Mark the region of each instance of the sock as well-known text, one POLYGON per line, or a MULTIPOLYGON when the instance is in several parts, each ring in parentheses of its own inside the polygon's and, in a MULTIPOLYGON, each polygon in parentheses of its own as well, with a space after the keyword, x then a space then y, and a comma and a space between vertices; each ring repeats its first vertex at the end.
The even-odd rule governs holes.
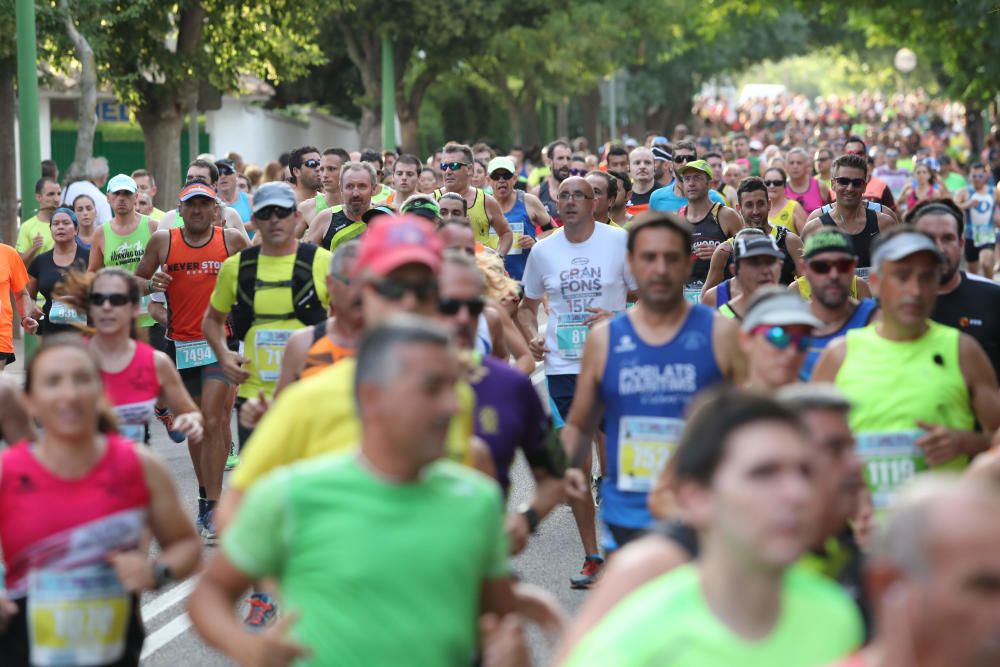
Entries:
POLYGON ((602 556, 598 553, 599 554, 588 554, 586 557, 587 560, 603 560, 602 556))
POLYGON ((214 500, 204 499, 205 507, 205 514, 209 514, 214 511, 218 501, 214 500))
POLYGON ((200 499, 204 499, 207 495, 207 492, 204 486, 199 486, 198 489, 198 495, 200 499))
POLYGON ((204 498, 200 497, 198 499, 198 517, 202 517, 205 515, 206 511, 205 505, 206 501, 204 498))

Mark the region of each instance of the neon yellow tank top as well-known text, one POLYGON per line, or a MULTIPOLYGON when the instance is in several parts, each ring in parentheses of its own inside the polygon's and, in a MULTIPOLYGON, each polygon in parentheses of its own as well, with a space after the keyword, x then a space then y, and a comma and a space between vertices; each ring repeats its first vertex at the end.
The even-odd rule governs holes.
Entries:
MULTIPOLYGON (((877 510, 884 510, 897 488, 917 473, 929 467, 915 441, 923 433, 916 425, 917 420, 965 431, 973 431, 975 419, 967 386, 959 365, 959 330, 929 321, 929 330, 916 341, 891 341, 878 335, 875 324, 849 331, 846 336, 846 357, 834 381, 853 405, 849 416, 850 426, 857 439, 857 450, 877 510)), ((966 467, 969 457, 962 455, 934 468, 939 469, 960 470, 966 467)))
POLYGON ((769 217, 769 222, 773 225, 779 225, 785 227, 792 232, 796 231, 794 223, 794 213, 796 202, 795 200, 788 200, 785 205, 774 218, 769 217))
MULTIPOLYGON (((499 237, 490 234, 490 224, 486 209, 485 201, 486 195, 482 189, 476 188, 476 196, 473 204, 468 207, 467 216, 470 222, 475 238, 476 242, 487 246, 493 249, 497 248, 499 237)), ((439 200, 444 192, 439 189, 434 192, 435 198, 439 200)))
MULTIPOLYGON (((805 276, 799 276, 795 279, 799 287, 800 296, 807 300, 811 298, 811 286, 805 276)), ((855 275, 852 279, 850 292, 850 296, 855 299, 859 299, 857 289, 858 281, 858 277, 855 275)))

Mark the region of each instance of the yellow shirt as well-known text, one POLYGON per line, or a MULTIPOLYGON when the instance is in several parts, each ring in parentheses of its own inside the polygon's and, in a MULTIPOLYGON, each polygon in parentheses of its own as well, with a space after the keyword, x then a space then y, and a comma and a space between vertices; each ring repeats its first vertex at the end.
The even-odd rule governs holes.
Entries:
MULTIPOLYGON (((812 297, 811 286, 805 276, 799 276, 795 279, 799 287, 800 296, 804 299, 808 300, 812 297)), ((853 276, 850 291, 850 296, 855 299, 859 299, 857 288, 858 280, 857 276, 853 276)))
MULTIPOLYGON (((262 319, 261 315, 290 313, 294 311, 291 288, 286 286, 257 286, 254 295, 254 310, 257 318, 245 336, 244 355, 251 360, 246 368, 251 374, 249 379, 240 386, 238 395, 247 398, 256 397, 261 390, 268 396, 272 395, 280 371, 283 354, 288 338, 293 331, 303 327, 303 323, 294 318, 276 320, 262 319)), ((217 282, 210 301, 213 308, 222 313, 229 313, 236 302, 238 273, 241 253, 237 253, 224 261, 217 278, 217 282)), ((296 254, 282 256, 269 256, 261 254, 258 258, 257 277, 260 282, 273 283, 291 280, 296 254)), ((317 296, 324 307, 328 307, 330 298, 325 282, 332 255, 323 248, 317 248, 312 273, 317 296)))
POLYGON ((794 200, 788 200, 784 206, 775 217, 769 218, 769 222, 773 225, 786 227, 790 231, 795 232, 794 216, 795 206, 797 202, 794 200))
POLYGON ((41 234, 43 241, 42 246, 36 255, 41 254, 50 250, 54 247, 54 242, 51 235, 51 231, 49 223, 42 221, 36 216, 35 216, 21 223, 18 233, 15 248, 18 253, 25 253, 31 248, 32 242, 36 234, 41 234))
MULTIPOLYGON (((260 478, 276 468, 323 454, 353 449, 360 439, 360 428, 354 396, 355 358, 345 358, 319 374, 298 381, 286 387, 254 431, 230 479, 231 486, 243 493, 260 478)), ((469 465, 473 464, 470 440, 473 433, 474 393, 465 381, 458 383, 459 412, 451 422, 446 445, 450 459, 469 465)))

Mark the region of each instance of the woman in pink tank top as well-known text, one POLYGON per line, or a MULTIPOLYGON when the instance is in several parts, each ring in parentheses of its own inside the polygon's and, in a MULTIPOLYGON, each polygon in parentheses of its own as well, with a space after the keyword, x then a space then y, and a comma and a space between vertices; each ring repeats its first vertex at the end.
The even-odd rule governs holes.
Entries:
POLYGON ((58 335, 45 339, 26 369, 26 388, 29 410, 41 426, 41 436, 35 441, 23 440, 0 454, 0 545, 6 566, 5 591, 0 592, 0 664, 10 667, 80 664, 125 666, 138 665, 144 634, 138 611, 138 594, 191 575, 200 563, 201 541, 181 505, 168 469, 159 460, 118 434, 103 399, 100 374, 95 357, 77 336, 58 335), (162 548, 154 562, 139 548, 142 532, 149 528, 162 548))
POLYGON ((202 415, 186 390, 174 365, 165 354, 136 339, 134 323, 140 308, 139 284, 132 275, 119 268, 104 268, 91 280, 80 274, 71 274, 63 283, 64 300, 84 309, 77 312, 87 312, 94 332, 89 345, 98 358, 106 394, 110 400, 116 414, 120 434, 138 443, 144 442, 145 426, 152 420, 157 403, 165 404, 174 414, 173 429, 196 443, 202 436, 202 415))

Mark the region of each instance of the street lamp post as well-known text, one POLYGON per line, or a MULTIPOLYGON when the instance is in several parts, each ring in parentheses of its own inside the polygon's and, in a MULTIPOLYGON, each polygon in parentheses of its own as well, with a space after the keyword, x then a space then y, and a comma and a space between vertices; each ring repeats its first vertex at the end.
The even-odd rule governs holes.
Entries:
POLYGON ((18 117, 20 160, 21 204, 21 219, 26 220, 36 213, 36 201, 34 197, 34 185, 40 174, 41 163, 40 148, 39 103, 38 94, 35 10, 33 0, 17 0, 16 9, 18 100, 18 117))

